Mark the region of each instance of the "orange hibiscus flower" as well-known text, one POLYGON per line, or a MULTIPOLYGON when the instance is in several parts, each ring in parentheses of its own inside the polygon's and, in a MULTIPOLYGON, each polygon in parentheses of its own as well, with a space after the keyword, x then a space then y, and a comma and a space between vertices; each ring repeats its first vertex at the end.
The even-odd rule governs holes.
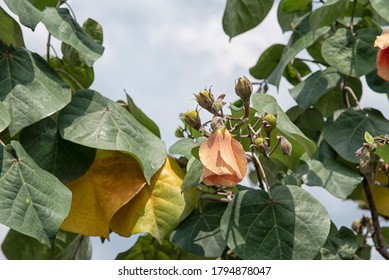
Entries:
POLYGON ((376 39, 374 43, 374 47, 378 47, 379 49, 376 62, 378 72, 377 73, 381 78, 387 81, 389 81, 389 35, 389 29, 387 29, 383 31, 382 35, 376 37, 376 39))
POLYGON ((233 187, 244 178, 247 170, 247 160, 245 152, 241 144, 231 136, 228 130, 224 129, 216 129, 207 140, 202 143, 199 150, 199 157, 205 168, 202 175, 202 179, 203 183, 210 186, 215 185, 229 187, 233 187))

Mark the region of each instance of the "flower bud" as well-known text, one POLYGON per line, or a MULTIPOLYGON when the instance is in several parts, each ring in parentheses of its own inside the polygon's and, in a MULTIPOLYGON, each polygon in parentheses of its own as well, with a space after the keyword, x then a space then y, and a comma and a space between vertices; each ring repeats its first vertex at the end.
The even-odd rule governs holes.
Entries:
POLYGON ((193 110, 188 110, 184 115, 184 119, 187 124, 191 127, 197 130, 199 130, 201 127, 201 121, 197 111, 193 110))
POLYGON ((292 144, 283 136, 277 136, 280 142, 280 146, 283 153, 285 155, 291 156, 292 150, 292 144))
POLYGON ((212 113, 212 105, 213 105, 215 101, 213 96, 211 92, 211 89, 207 90, 206 89, 202 91, 200 91, 196 96, 196 94, 194 95, 200 107, 201 107, 212 113))
POLYGON ((238 96, 244 101, 248 101, 253 91, 253 87, 251 82, 250 81, 247 77, 243 76, 244 77, 239 77, 237 82, 235 86, 235 91, 238 96))
POLYGON ((360 220, 354 220, 351 227, 352 227, 352 228, 356 233, 360 233, 362 232, 362 228, 363 226, 360 220))
POLYGON ((223 101, 223 99, 225 96, 225 94, 221 94, 223 95, 220 95, 217 99, 212 105, 212 112, 213 114, 217 114, 223 107, 223 106, 227 103, 223 101))
POLYGON ((184 138, 184 134, 182 129, 181 128, 177 128, 175 132, 175 136, 178 138, 184 138))
POLYGON ((277 122, 277 114, 273 115, 274 114, 267 114, 267 112, 264 116, 263 122, 265 129, 269 131, 273 130, 276 126, 277 122))
POLYGON ((268 145, 266 140, 261 136, 257 137, 254 141, 254 144, 259 152, 261 153, 265 153, 268 149, 268 145))

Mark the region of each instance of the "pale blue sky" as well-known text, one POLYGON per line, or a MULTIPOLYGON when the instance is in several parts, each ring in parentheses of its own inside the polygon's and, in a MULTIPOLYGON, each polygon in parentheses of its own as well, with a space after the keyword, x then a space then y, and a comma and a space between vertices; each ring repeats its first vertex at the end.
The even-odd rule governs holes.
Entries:
MULTIPOLYGON (((286 43, 289 34, 283 35, 276 20, 276 12, 274 8, 264 22, 258 27, 229 41, 222 28, 221 21, 226 1, 216 0, 182 1, 178 0, 136 0, 122 1, 116 0, 104 1, 82 0, 84 1, 68 0, 80 24, 89 17, 98 21, 103 27, 105 52, 102 58, 95 63, 95 81, 91 88, 114 100, 125 98, 124 89, 130 94, 139 107, 158 124, 168 148, 175 142, 174 132, 179 123, 179 113, 196 108, 192 95, 205 87, 212 86, 214 94, 227 93, 227 101, 234 101, 234 83, 236 78, 243 75, 250 77, 248 69, 255 64, 259 56, 266 48, 275 43, 286 43)), ((330 216, 338 226, 345 225, 349 226, 353 220, 362 217, 362 211, 357 209, 357 204, 336 199, 320 188, 307 188, 314 196, 327 206, 330 216)), ((130 247, 128 239, 113 235, 111 241, 101 246, 98 238, 93 238, 95 259, 113 259, 118 252, 124 251, 130 247)), ((34 32, 24 29, 25 42, 28 49, 44 54, 46 45, 47 33, 41 23, 34 32)), ((389 118, 388 101, 384 95, 369 93, 367 88, 361 106, 371 106, 384 111, 389 118)), ((270 93, 274 95, 283 109, 287 109, 295 104, 288 92, 289 84, 283 79, 279 94, 274 87, 270 87, 270 93)), ((5 236, 6 228, 0 224, 0 243, 5 236)), ((1 7, 5 7, 3 0, 0 0, 1 7)), ((59 52, 60 46, 53 42, 59 52)), ((0 259, 3 257, 0 251, 0 259)))

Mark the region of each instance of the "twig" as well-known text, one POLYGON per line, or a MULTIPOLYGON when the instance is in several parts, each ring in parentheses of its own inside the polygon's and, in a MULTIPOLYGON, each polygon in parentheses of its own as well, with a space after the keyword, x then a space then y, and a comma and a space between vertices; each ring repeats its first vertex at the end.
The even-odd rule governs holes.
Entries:
POLYGON ((354 0, 353 2, 352 13, 350 23, 350 30, 353 36, 354 36, 354 22, 355 12, 357 1, 358 0, 354 0))
POLYGON ((356 103, 356 105, 359 109, 360 108, 360 104, 357 97, 352 88, 346 85, 343 89, 347 91, 353 98, 356 103))
POLYGON ((386 259, 389 260, 389 254, 385 240, 381 230, 380 222, 379 221, 378 214, 374 201, 369 184, 368 185, 368 180, 365 178, 363 181, 363 185, 366 196, 371 214, 372 216, 373 225, 374 229, 374 235, 376 236, 377 242, 374 242, 376 250, 386 259))
POLYGON ((51 33, 49 33, 48 36, 46 47, 47 50, 46 59, 48 63, 50 60, 50 55, 51 39, 51 33))

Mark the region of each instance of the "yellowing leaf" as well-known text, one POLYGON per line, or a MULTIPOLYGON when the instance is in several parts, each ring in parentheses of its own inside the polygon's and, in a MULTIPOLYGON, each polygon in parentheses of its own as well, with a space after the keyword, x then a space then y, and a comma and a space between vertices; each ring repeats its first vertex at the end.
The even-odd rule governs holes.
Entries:
POLYGON ((187 217, 193 209, 195 203, 194 192, 181 192, 181 185, 184 177, 184 173, 173 158, 168 158, 159 172, 152 177, 151 185, 145 187, 128 203, 117 212, 112 219, 111 224, 111 229, 115 232, 123 236, 129 236, 136 233, 148 232, 160 242, 178 225, 180 221, 187 217))
MULTIPOLYGON (((370 184, 372 194, 377 210, 379 214, 384 216, 389 217, 389 198, 388 177, 383 171, 379 170, 377 173, 377 179, 380 185, 374 184, 370 184)), ((352 199, 361 200, 361 207, 368 208, 368 203, 363 188, 359 187, 356 192, 352 194, 352 199)))
POLYGON ((64 230, 78 233, 89 236, 101 236, 107 238, 109 237, 109 225, 113 216, 120 208, 131 200, 146 184, 141 168, 135 159, 129 155, 115 151, 110 151, 98 150, 93 164, 86 174, 79 178, 67 184, 68 188, 72 191, 72 204, 70 212, 68 216, 64 221, 61 227, 64 230))

